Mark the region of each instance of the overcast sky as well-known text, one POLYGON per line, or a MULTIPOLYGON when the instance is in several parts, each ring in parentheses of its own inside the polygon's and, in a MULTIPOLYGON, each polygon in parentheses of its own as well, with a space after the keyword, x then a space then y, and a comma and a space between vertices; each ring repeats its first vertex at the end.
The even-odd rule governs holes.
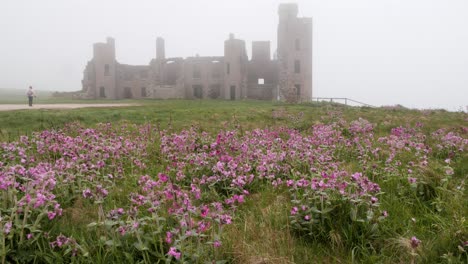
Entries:
MULTIPOLYGON (((0 88, 26 89, 30 84, 39 90, 80 90, 83 69, 92 56, 92 43, 103 42, 108 35, 116 39, 116 54, 118 62, 127 64, 146 65, 155 57, 155 36, 162 36, 166 41, 166 56, 175 57, 223 55, 223 42, 231 31, 238 38, 245 39, 250 58, 251 40, 271 40, 272 52, 276 49, 277 7, 282 1, 270 0, 39 0, 0 0, 0 88)), ((401 105, 419 108, 446 108, 450 110, 457 110, 468 105, 468 0, 305 0, 296 2, 299 6, 299 16, 313 17, 313 97, 346 97, 376 105, 401 105)))

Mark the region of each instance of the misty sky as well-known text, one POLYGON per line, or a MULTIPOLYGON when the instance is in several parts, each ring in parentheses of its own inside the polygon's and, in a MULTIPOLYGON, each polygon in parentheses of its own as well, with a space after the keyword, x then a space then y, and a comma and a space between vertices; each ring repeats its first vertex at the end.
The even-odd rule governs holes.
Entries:
MULTIPOLYGON (((269 0, 146 0, 123 1, 115 0, 0 0, 0 88, 26 89, 30 84, 39 90, 80 90, 83 71, 87 62, 92 56, 92 43, 103 42, 107 36, 115 37, 118 62, 126 64, 147 65, 155 55, 155 36, 162 36, 166 41, 166 57, 175 57, 223 55, 223 42, 231 31, 237 37, 245 40, 250 57, 251 40, 271 40, 272 52, 276 49, 277 7, 283 1, 269 0)), ((459 109, 468 105, 468 0, 298 0, 299 16, 313 17, 313 97, 346 97, 376 105, 391 105, 400 104, 410 107, 459 109)))

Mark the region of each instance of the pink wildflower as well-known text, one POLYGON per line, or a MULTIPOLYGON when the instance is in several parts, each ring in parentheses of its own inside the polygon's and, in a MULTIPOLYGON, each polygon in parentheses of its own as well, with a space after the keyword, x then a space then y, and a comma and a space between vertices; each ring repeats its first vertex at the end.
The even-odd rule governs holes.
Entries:
POLYGON ((12 226, 12 222, 10 221, 11 222, 7 222, 4 227, 4 230, 3 230, 5 234, 9 234, 11 232, 12 226))
POLYGON ((165 174, 159 173, 158 176, 160 181, 165 182, 169 181, 168 180, 168 176, 165 174))
POLYGON ((297 214, 298 210, 298 208, 296 207, 294 207, 292 208, 290 213, 292 214, 290 215, 294 215, 297 214))
POLYGON ((91 198, 93 196, 91 190, 89 189, 84 189, 82 193, 84 198, 91 198))
POLYGON ((117 231, 119 232, 121 236, 124 236, 126 234, 126 230, 127 231, 125 227, 121 226, 122 227, 119 227, 117 231))
POLYGON ((181 253, 176 251, 178 250, 175 247, 171 247, 168 253, 167 254, 176 258, 174 259, 178 259, 176 260, 180 259, 181 255, 181 253))
POLYGON ((53 220, 55 218, 56 214, 55 212, 48 211, 50 212, 47 213, 48 217, 49 220, 53 220))
POLYGON ((415 249, 420 245, 421 241, 417 238, 414 235, 411 239, 411 246, 414 250, 415 249))
POLYGON ((34 208, 37 208, 44 205, 47 199, 48 198, 41 193, 37 193, 37 196, 36 201, 34 205, 34 208))
POLYGON ((220 247, 222 244, 219 240, 217 240, 213 242, 213 246, 216 248, 220 247))
POLYGON ((209 207, 205 205, 205 207, 204 205, 201 209, 201 216, 204 217, 208 216, 209 211, 209 207))
POLYGON ((165 241, 167 244, 171 244, 172 242, 172 233, 170 232, 166 232, 166 236, 165 241))

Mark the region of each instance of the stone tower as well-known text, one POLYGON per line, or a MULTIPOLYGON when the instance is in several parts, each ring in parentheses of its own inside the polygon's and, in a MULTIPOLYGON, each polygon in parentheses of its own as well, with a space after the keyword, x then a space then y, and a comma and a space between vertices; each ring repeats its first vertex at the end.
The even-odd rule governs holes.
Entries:
POLYGON ((96 98, 118 99, 118 94, 116 90, 116 67, 115 46, 115 42, 113 38, 107 38, 107 43, 95 43, 93 46, 93 57, 95 77, 94 97, 96 98))
POLYGON ((279 15, 277 52, 279 67, 279 90, 282 99, 293 102, 308 101, 312 101, 312 18, 297 18, 298 8, 297 4, 288 3, 286 4, 280 4, 278 12, 279 15))
POLYGON ((163 38, 161 37, 157 37, 156 42, 156 59, 160 60, 164 60, 165 58, 165 42, 163 38))
POLYGON ((247 97, 247 65, 248 59, 245 45, 245 41, 239 39, 235 39, 233 34, 230 34, 229 39, 225 41, 224 46, 224 88, 221 93, 221 97, 228 100, 235 100, 242 99, 247 97))

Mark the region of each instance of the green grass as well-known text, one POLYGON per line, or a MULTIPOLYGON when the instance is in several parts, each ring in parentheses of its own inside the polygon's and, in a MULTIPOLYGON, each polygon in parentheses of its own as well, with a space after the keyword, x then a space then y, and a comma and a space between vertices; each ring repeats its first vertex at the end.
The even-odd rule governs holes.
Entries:
POLYGON ((138 106, 111 108, 88 108, 64 110, 54 110, 38 109, 34 111, 29 110, 7 111, 0 112, 0 140, 13 140, 21 135, 44 129, 59 128, 70 122, 79 122, 90 127, 97 123, 116 122, 127 120, 133 123, 140 124, 147 122, 160 124, 161 128, 179 130, 195 126, 209 132, 216 132, 222 129, 240 127, 245 130, 256 128, 283 126, 288 125, 302 130, 307 129, 310 125, 337 113, 347 120, 354 120, 360 117, 377 124, 377 133, 385 133, 392 127, 420 122, 425 124, 424 130, 432 131, 436 128, 459 126, 465 122, 466 113, 456 112, 448 112, 443 110, 423 112, 415 110, 387 110, 379 108, 355 107, 345 107, 341 105, 324 103, 314 103, 294 105, 261 101, 253 101, 189 100, 138 100, 102 101, 51 99, 47 103, 137 103, 142 105, 138 106), (304 113, 301 118, 299 113, 304 113))
MULTIPOLYGON (((454 183, 462 187, 461 192, 455 192, 450 188, 443 188, 437 183, 440 172, 438 168, 429 168, 425 173, 425 177, 434 181, 433 186, 437 198, 424 200, 415 193, 401 188, 401 183, 399 179, 380 181, 376 179, 385 195, 381 202, 383 207, 391 213, 382 228, 385 239, 379 250, 364 246, 351 249, 337 246, 331 247, 305 240, 292 234, 288 228, 288 214, 291 207, 287 198, 287 192, 269 187, 261 187, 247 203, 241 206, 233 225, 229 226, 224 235, 224 245, 222 255, 231 262, 238 263, 409 263, 410 256, 405 239, 414 235, 423 240, 422 251, 415 263, 433 263, 437 262, 458 263, 460 259, 452 258, 458 238, 468 235, 468 197, 465 184, 468 176, 468 154, 464 153, 452 166, 455 168, 454 183)), ((20 136, 47 129, 62 128, 66 123, 75 122, 91 127, 99 123, 108 123, 126 122, 141 124, 149 122, 175 132, 194 126, 213 134, 222 129, 233 129, 238 128, 242 131, 258 128, 288 126, 305 132, 312 124, 341 117, 348 121, 364 118, 376 125, 375 132, 377 136, 389 133, 390 129, 398 126, 413 125, 419 122, 424 124, 422 130, 426 135, 440 128, 460 129, 467 126, 468 117, 467 113, 439 110, 423 111, 400 109, 396 110, 362 107, 347 107, 340 105, 324 103, 311 103, 295 105, 260 101, 150 100, 117 102, 141 103, 140 106, 113 108, 88 108, 68 110, 27 110, 0 112, 0 142, 17 140, 20 136)), ((73 221, 79 225, 85 215, 93 213, 86 210, 87 206, 78 204, 64 214, 63 222, 73 221)), ((51 100, 48 102, 95 103, 97 101, 51 100)), ((352 168, 355 161, 349 160, 349 167, 352 168)), ((75 232, 80 233, 82 229, 78 228, 75 232)))

